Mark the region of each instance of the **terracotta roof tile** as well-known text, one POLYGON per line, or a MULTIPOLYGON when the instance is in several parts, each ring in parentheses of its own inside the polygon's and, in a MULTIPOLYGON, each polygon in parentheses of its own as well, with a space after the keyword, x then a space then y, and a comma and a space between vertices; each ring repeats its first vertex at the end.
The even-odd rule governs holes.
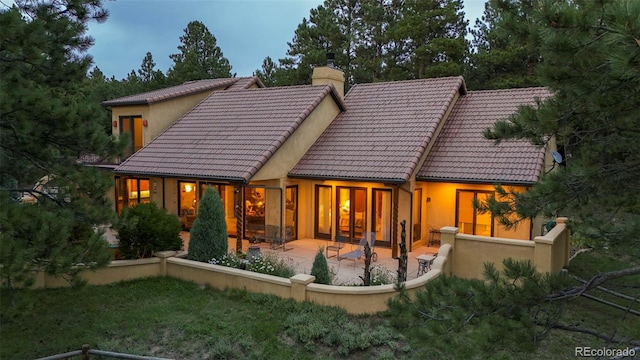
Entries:
POLYGON ((435 131, 456 93, 465 91, 463 77, 451 77, 431 79, 365 84, 358 84, 351 89, 345 98, 347 111, 340 113, 288 175, 292 177, 307 178, 359 180, 402 183, 408 180, 416 167, 435 131))
POLYGON ((170 99, 220 88, 226 88, 238 83, 250 86, 250 81, 254 78, 248 77, 243 78, 230 78, 210 79, 191 81, 175 86, 152 91, 114 99, 101 102, 102 106, 115 106, 134 105, 149 104, 170 99))
POLYGON ((544 165, 545 149, 532 145, 525 140, 504 141, 497 145, 491 140, 485 139, 482 134, 483 130, 492 126, 496 121, 506 119, 522 105, 535 105, 535 98, 545 99, 552 94, 544 88, 526 88, 520 89, 481 91, 471 92, 459 99, 417 176, 418 180, 495 183, 530 184, 537 181, 544 165))
POLYGON ((195 177, 200 178, 248 182, 251 178, 327 95, 338 96, 332 85, 324 86, 299 86, 257 89, 249 91, 230 91, 214 92, 152 141, 121 164, 115 170, 119 173, 195 177))

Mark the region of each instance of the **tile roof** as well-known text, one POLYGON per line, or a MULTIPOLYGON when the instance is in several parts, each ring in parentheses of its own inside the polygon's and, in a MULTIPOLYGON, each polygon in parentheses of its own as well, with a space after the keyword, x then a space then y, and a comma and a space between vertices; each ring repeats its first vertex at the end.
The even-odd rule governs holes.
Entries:
POLYGON ((225 89, 226 90, 241 90, 248 89, 254 84, 258 86, 258 88, 264 88, 266 87, 260 79, 256 76, 251 76, 253 77, 246 77, 238 78, 239 80, 235 83, 225 89))
POLYGON ((462 76, 430 79, 364 84, 358 84, 351 89, 345 98, 347 111, 340 113, 288 175, 292 177, 307 178, 355 180, 400 183, 406 182, 417 167, 419 161, 456 94, 466 92, 462 76))
POLYGON ((428 156, 416 177, 419 180, 489 183, 531 184, 537 181, 544 165, 545 149, 533 145, 523 140, 503 141, 497 145, 491 140, 485 139, 482 134, 483 130, 492 126, 496 121, 506 119, 522 105, 535 105, 535 98, 545 99, 552 94, 544 88, 524 88, 520 89, 494 90, 471 92, 459 99, 428 156))
POLYGON ((170 99, 220 88, 227 88, 237 83, 246 85, 248 87, 258 79, 254 77, 245 77, 243 78, 230 78, 210 79, 190 81, 180 85, 175 86, 152 91, 114 99, 101 102, 102 106, 113 106, 136 105, 149 104, 170 99))
POLYGON ((323 86, 296 86, 258 89, 247 91, 226 91, 214 92, 152 141, 117 167, 115 171, 119 173, 156 175, 161 176, 180 176, 231 181, 248 182, 253 176, 327 95, 339 100, 336 90, 331 84, 323 86))

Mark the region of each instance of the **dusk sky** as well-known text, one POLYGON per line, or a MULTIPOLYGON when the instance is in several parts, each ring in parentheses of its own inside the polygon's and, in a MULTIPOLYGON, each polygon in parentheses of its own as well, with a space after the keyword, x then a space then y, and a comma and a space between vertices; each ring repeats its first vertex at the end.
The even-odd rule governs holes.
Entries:
MULTIPOLYGON (((201 21, 217 39, 217 43, 232 66, 232 72, 240 76, 251 76, 254 71, 260 68, 264 58, 269 56, 274 60, 285 57, 288 45, 303 17, 308 19, 310 10, 322 4, 323 0, 119 0, 103 2, 110 13, 108 20, 103 24, 90 23, 89 33, 96 41, 89 51, 95 63, 107 77, 115 76, 116 79, 123 79, 130 71, 139 69, 142 61, 147 52, 151 52, 157 69, 166 72, 173 63, 168 56, 179 51, 177 47, 188 23, 195 20, 201 21)), ((471 26, 482 15, 485 0, 464 0, 466 16, 471 26)))

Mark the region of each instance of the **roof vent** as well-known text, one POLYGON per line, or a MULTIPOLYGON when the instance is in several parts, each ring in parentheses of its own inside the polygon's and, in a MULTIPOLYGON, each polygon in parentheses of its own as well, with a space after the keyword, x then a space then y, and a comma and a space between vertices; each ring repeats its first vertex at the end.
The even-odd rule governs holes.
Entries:
POLYGON ((334 60, 335 56, 333 52, 329 52, 327 53, 326 54, 327 66, 332 68, 336 67, 334 65, 334 60))

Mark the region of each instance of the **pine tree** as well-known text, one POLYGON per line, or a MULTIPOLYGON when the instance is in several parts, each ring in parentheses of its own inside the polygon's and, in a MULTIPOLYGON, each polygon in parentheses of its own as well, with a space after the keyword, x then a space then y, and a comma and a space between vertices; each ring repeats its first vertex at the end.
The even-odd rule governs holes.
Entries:
POLYGON ((191 228, 188 254, 188 258, 196 261, 207 262, 212 259, 219 259, 228 252, 228 239, 225 215, 222 201, 217 191, 210 187, 207 187, 198 207, 198 215, 191 228))
POLYGON ((491 89, 540 86, 540 82, 536 74, 536 67, 544 60, 540 53, 539 33, 540 25, 534 15, 534 11, 540 0, 491 0, 486 3, 482 19, 476 19, 475 29, 471 29, 473 52, 470 56, 470 63, 464 76, 469 89, 491 89))
POLYGON ((315 283, 321 284, 325 284, 330 285, 332 281, 330 270, 326 259, 324 255, 324 248, 319 248, 314 259, 310 275, 315 276, 315 283))
POLYGON ((170 57, 175 63, 168 73, 168 79, 171 84, 180 84, 186 81, 203 79, 220 78, 226 78, 231 77, 231 66, 228 60, 224 56, 221 49, 217 45, 217 41, 215 37, 203 23, 199 21, 191 21, 184 30, 184 35, 180 37, 181 45, 177 46, 180 53, 170 55, 170 57))
POLYGON ((509 121, 500 121, 484 135, 498 141, 508 139, 525 139, 535 144, 544 144, 551 139, 557 140, 560 152, 564 154, 564 161, 524 194, 510 194, 511 201, 486 203, 507 225, 513 212, 524 218, 542 214, 550 216, 564 215, 570 217, 573 232, 590 241, 593 247, 608 247, 638 257, 639 253, 638 240, 640 236, 640 152, 638 110, 640 106, 640 51, 639 42, 640 24, 637 20, 640 15, 640 2, 632 0, 608 0, 597 2, 561 3, 547 1, 541 2, 535 14, 537 24, 545 24, 539 32, 541 36, 541 52, 544 62, 537 66, 541 81, 554 93, 554 97, 537 107, 522 108, 509 121))
POLYGON ((93 103, 79 92, 92 60, 85 52, 91 44, 91 39, 85 36, 88 22, 93 20, 104 21, 108 13, 101 8, 101 1, 17 1, 15 6, 0 10, 0 85, 0 177, 2 181, 0 193, 0 271, 3 286, 30 284, 34 271, 44 270, 52 274, 69 276, 72 281, 82 268, 104 266, 110 259, 107 243, 98 232, 92 231, 95 225, 111 223, 114 214, 105 196, 112 184, 110 177, 96 167, 86 166, 83 162, 107 159, 118 154, 117 143, 106 134, 100 120, 102 112, 98 103, 93 103), (24 204, 14 201, 14 194, 28 192, 38 203, 24 204), (40 178, 45 185, 33 188, 40 178))

